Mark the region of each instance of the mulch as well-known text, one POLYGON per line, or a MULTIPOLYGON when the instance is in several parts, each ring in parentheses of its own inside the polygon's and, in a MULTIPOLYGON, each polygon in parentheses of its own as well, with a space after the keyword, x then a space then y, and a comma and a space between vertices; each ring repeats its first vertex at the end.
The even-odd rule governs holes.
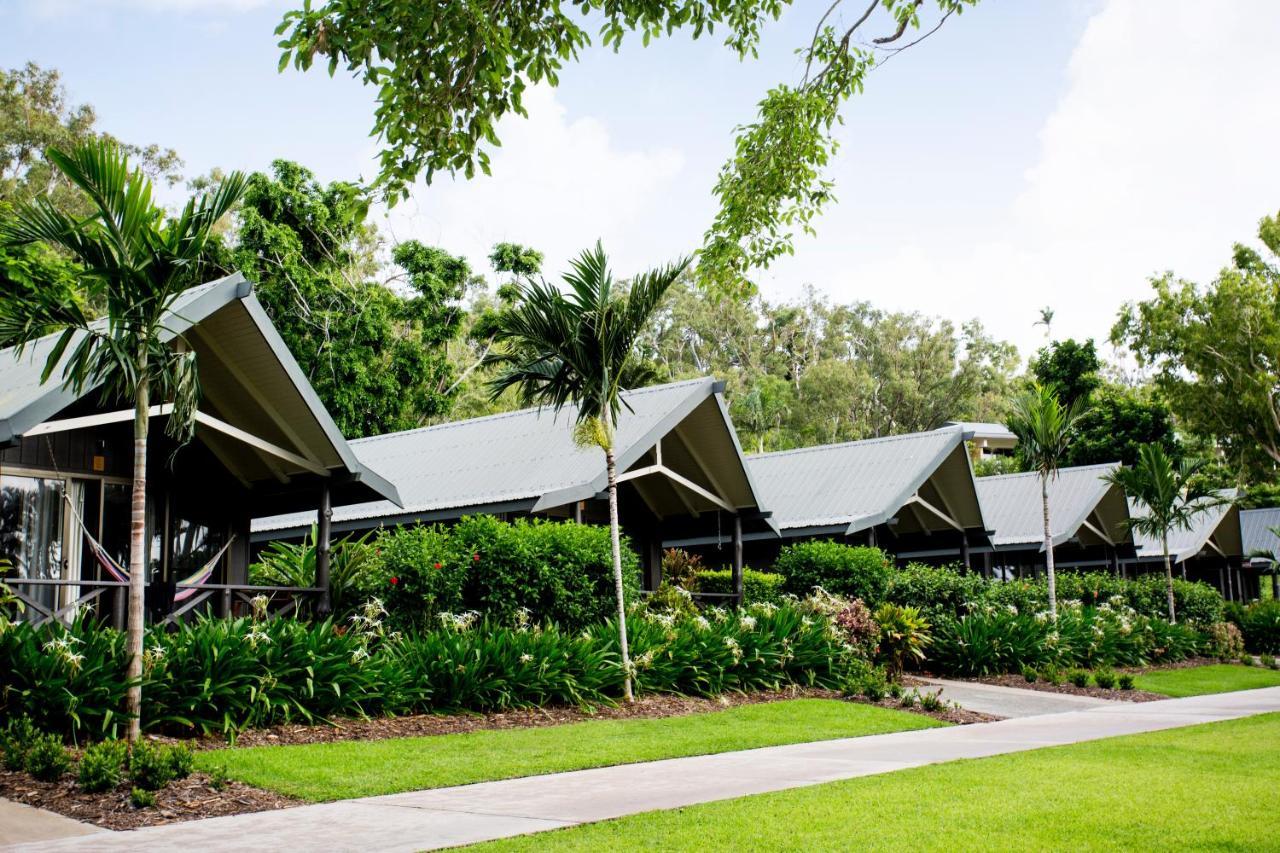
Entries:
MULTIPOLYGON (((246 731, 236 737, 235 747, 302 744, 428 736, 487 730, 553 726, 590 720, 663 718, 710 712, 741 706, 804 698, 842 699, 837 691, 799 688, 746 694, 727 694, 712 698, 648 695, 629 705, 604 705, 589 709, 570 707, 535 708, 479 714, 425 715, 372 719, 340 719, 328 725, 285 725, 246 731)), ((214 788, 208 775, 199 771, 156 792, 157 806, 139 809, 131 805, 128 783, 108 792, 90 794, 79 790, 71 775, 56 783, 38 782, 25 773, 0 770, 0 796, 113 830, 124 830, 219 816, 250 813, 302 805, 302 801, 233 781, 227 781, 220 791, 214 788)), ((874 704, 858 697, 849 701, 914 712, 955 724, 992 721, 1000 718, 952 708, 930 713, 920 708, 906 709, 890 697, 874 704)), ((224 738, 207 737, 182 741, 197 749, 217 749, 229 746, 224 738)), ((152 741, 180 742, 175 738, 148 736, 152 741)))
POLYGON ((215 790, 206 774, 197 772, 185 779, 173 782, 156 793, 156 806, 137 809, 130 803, 130 786, 126 784, 108 792, 88 793, 80 791, 71 775, 58 782, 39 782, 25 773, 0 770, 0 797, 51 811, 112 830, 125 830, 204 818, 264 811, 300 805, 300 801, 238 782, 227 781, 221 790, 215 790))
POLYGON ((1134 689, 1128 690, 1100 688, 1092 685, 1082 688, 1068 682, 1056 685, 1046 681, 1027 682, 1022 676, 1009 674, 1000 676, 992 676, 968 679, 980 683, 1063 694, 1067 694, 1119 701, 1138 702, 1146 702, 1168 699, 1165 695, 1134 689))

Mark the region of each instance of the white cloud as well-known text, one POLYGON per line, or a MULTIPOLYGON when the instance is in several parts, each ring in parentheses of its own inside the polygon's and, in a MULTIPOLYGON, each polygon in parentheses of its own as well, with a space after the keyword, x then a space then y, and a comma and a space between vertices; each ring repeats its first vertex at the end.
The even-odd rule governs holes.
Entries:
MULTIPOLYGON (((1252 238, 1258 218, 1280 207, 1280 173, 1275 168, 1275 140, 1280 137, 1280 112, 1273 93, 1280 62, 1273 35, 1280 30, 1280 4, 1263 0, 1205 5, 1194 0, 1111 0, 1091 18, 1071 57, 1063 95, 1041 129, 1039 159, 1026 175, 1022 192, 986 223, 962 222, 965 235, 982 234, 967 244, 944 232, 904 234, 901 242, 822 257, 822 271, 809 264, 797 264, 814 281, 832 280, 828 273, 839 270, 839 278, 878 286, 861 291, 878 303, 959 318, 979 315, 991 330, 1018 343, 1027 354, 1043 343, 1043 331, 1031 326, 1041 305, 1055 308, 1054 335, 1106 338, 1120 303, 1149 294, 1148 276, 1168 269, 1197 280, 1207 279, 1229 260, 1231 243, 1252 238)), ((831 222, 821 225, 819 243, 827 244, 831 222)))
POLYGON ((681 215, 666 208, 685 160, 680 150, 668 146, 630 147, 612 137, 604 124, 592 117, 570 119, 551 89, 538 87, 525 96, 529 119, 513 118, 502 123, 498 133, 504 145, 492 154, 492 175, 470 180, 439 178, 429 187, 419 186, 412 199, 393 208, 385 224, 396 240, 416 238, 467 256, 477 270, 489 272, 485 259, 493 243, 510 240, 534 247, 546 254, 545 273, 550 277, 564 268, 564 262, 601 238, 618 275, 627 275, 691 249, 689 232, 673 224, 681 215))

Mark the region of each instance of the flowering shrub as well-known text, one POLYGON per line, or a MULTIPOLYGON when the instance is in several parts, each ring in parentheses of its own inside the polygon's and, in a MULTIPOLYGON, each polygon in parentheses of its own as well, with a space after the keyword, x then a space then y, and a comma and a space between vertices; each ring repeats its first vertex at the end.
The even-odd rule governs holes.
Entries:
MULTIPOLYGON (((220 733, 231 736, 242 728, 288 722, 316 723, 337 717, 467 710, 481 711, 552 704, 595 705, 620 698, 623 680, 616 627, 611 620, 572 630, 534 621, 531 610, 518 610, 506 624, 470 611, 438 613, 433 623, 402 635, 385 627, 383 604, 373 600, 342 625, 327 621, 310 624, 289 620, 201 619, 170 634, 158 629, 148 632, 149 663, 143 682, 144 728, 177 734, 220 733)), ((872 672, 863 655, 813 604, 797 602, 782 605, 758 604, 739 612, 713 608, 705 614, 649 613, 637 606, 629 617, 635 675, 639 691, 701 695, 799 685, 854 690, 872 672)), ((0 642, 0 719, 29 714, 41 728, 62 736, 105 738, 123 728, 125 652, 122 633, 79 621, 70 627, 16 625, 0 642), (42 650, 50 641, 84 656, 77 662, 42 650), (85 671, 97 673, 103 683, 95 687, 80 680, 85 671), (83 690, 83 695, 67 694, 67 684, 83 690)))
POLYGON ((1245 644, 1243 636, 1240 630, 1235 624, 1228 622, 1217 622, 1210 626, 1208 632, 1208 649, 1212 655, 1224 660, 1236 660, 1245 650, 1245 644))
POLYGON ((874 658, 878 652, 881 632, 880 626, 864 603, 859 599, 852 599, 832 617, 834 623, 842 633, 846 642, 869 659, 874 658))
MULTIPOLYGON (((508 523, 489 516, 469 516, 450 526, 410 526, 384 532, 375 543, 381 555, 386 604, 390 621, 402 628, 422 628, 434 622, 438 613, 475 610, 496 621, 509 622, 520 608, 528 608, 536 621, 550 621, 572 629, 608 618, 616 608, 609 529, 600 526, 521 519, 508 523)), ((624 585, 630 599, 639 591, 639 559, 624 540, 622 553, 624 585)))
POLYGON ((1061 667, 1140 666, 1155 662, 1182 660, 1198 652, 1202 639, 1199 632, 1190 627, 1140 615, 1116 597, 1095 607, 1085 607, 1078 601, 1062 602, 1056 623, 1045 610, 1022 614, 1013 605, 986 605, 963 617, 942 619, 936 624, 930 662, 941 673, 963 675, 987 675, 1021 671, 1025 666, 1044 671, 1061 667))

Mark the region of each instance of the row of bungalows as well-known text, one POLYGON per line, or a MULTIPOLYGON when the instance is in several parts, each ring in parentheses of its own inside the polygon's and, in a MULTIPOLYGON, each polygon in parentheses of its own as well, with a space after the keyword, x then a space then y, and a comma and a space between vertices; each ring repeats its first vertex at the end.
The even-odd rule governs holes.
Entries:
MULTIPOLYGON (((326 605, 329 537, 403 524, 443 522, 478 513, 603 523, 608 519, 604 454, 573 442, 574 410, 531 409, 350 441, 344 439, 243 278, 235 275, 191 289, 177 301, 165 328, 174 345, 196 352, 203 392, 194 440, 178 448, 164 434, 165 405, 152 407, 145 569, 153 618, 167 619, 210 606, 220 613, 240 613, 261 593, 296 605, 307 595, 326 605), (304 590, 260 589, 249 584, 248 567, 256 550, 275 539, 300 539, 315 527, 319 543, 316 587, 304 590)), ((879 546, 903 562, 960 563, 995 578, 1037 574, 1044 566, 1038 479, 1029 475, 974 478, 970 454, 1009 452, 1009 437, 995 425, 951 424, 932 431, 751 456, 744 455, 728 413, 721 383, 702 378, 628 391, 619 424, 616 449, 623 528, 644 562, 646 587, 659 584, 662 549, 680 547, 701 553, 710 566, 768 568, 787 543, 816 538, 879 546)), ((88 605, 122 618, 129 543, 133 413, 127 401, 103 397, 95 387, 71 393, 56 368, 47 381, 41 375, 56 340, 50 336, 19 352, 0 350, 0 558, 12 567, 5 580, 38 619, 66 618, 88 605)), ((1055 554, 1063 568, 1104 568, 1128 574, 1161 568, 1159 547, 1131 535, 1125 520, 1135 509, 1102 479, 1106 466, 1063 470, 1050 484, 1055 554)), ((1258 575, 1273 563, 1249 558, 1255 550, 1280 551, 1280 540, 1251 545, 1242 531, 1276 526, 1224 506, 1199 517, 1195 528, 1175 536, 1177 569, 1239 598, 1258 594, 1258 575)))

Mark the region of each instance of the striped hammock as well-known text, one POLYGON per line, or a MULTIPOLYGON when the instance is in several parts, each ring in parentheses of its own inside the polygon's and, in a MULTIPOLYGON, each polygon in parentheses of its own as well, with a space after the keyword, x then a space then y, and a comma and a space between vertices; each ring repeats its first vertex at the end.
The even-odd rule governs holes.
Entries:
MULTIPOLYGON (((63 494, 68 506, 89 545, 90 550, 99 566, 118 582, 127 583, 129 579, 129 571, 113 559, 91 533, 71 504, 70 498, 63 494)), ((208 581, 215 571, 218 563, 231 545, 235 538, 234 533, 223 546, 208 561, 187 577, 176 582, 178 588, 174 596, 175 602, 184 600, 195 594, 196 587, 208 581)))

